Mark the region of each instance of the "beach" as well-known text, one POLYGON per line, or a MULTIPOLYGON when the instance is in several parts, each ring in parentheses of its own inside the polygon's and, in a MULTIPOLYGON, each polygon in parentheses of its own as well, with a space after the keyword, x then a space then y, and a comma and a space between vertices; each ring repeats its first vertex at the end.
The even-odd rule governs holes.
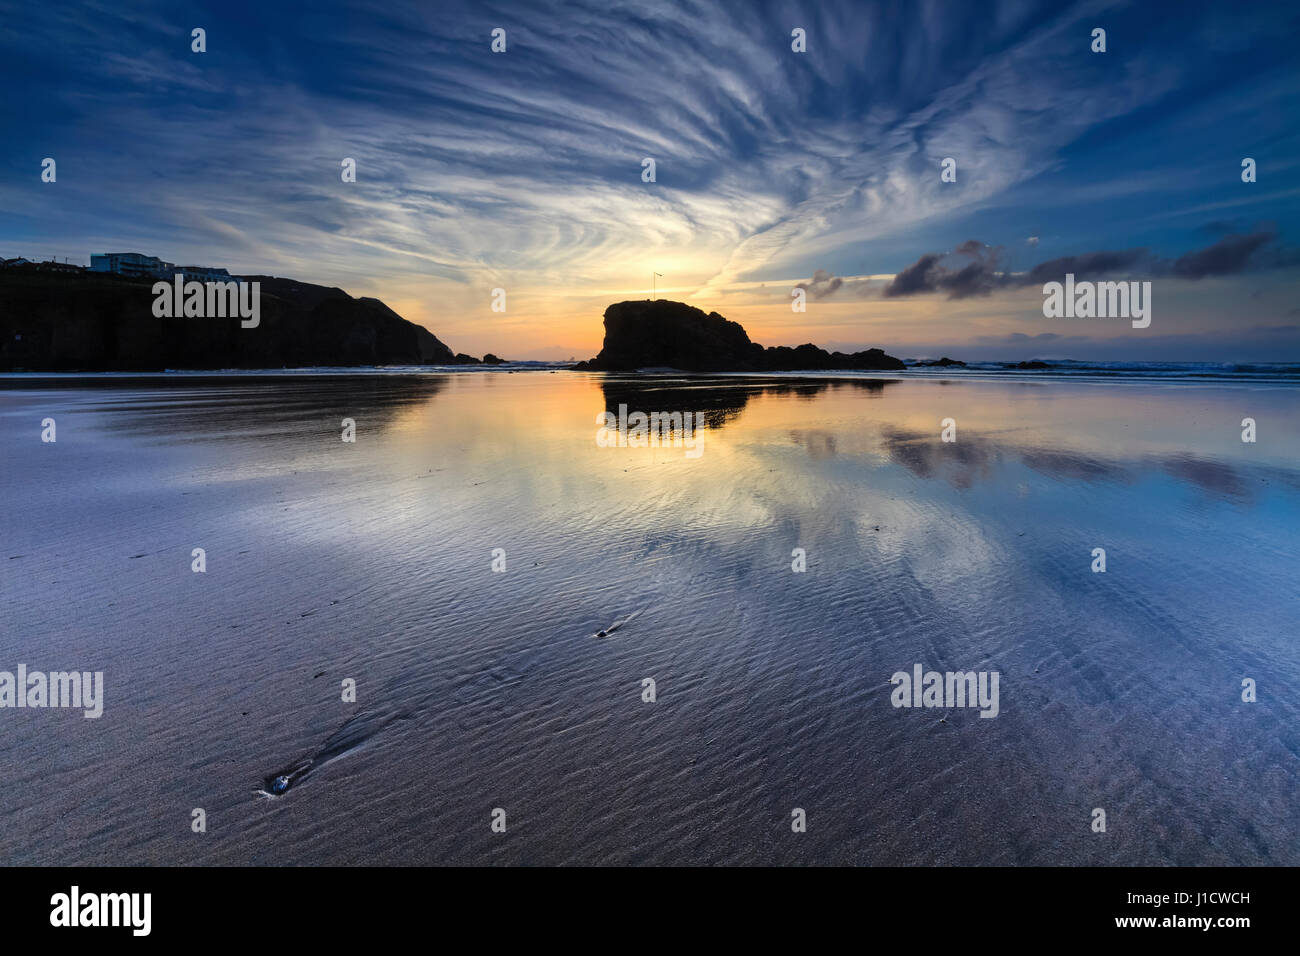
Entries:
POLYGON ((10 864, 453 864, 1294 865, 1300 862, 1300 591, 1300 429, 1294 384, 1265 380, 961 375, 639 376, 542 370, 347 374, 0 377, 3 571, 0 670, 103 672, 103 716, 52 708, 0 709, 0 858, 10 864), (999 710, 894 707, 891 676, 914 669, 1000 674, 999 710), (601 414, 690 412, 696 445, 597 440, 601 414), (276 797, 267 783, 286 772, 293 785, 276 797), (1242 442, 1243 418, 1255 420, 1257 441, 1242 442), (57 441, 41 441, 44 419, 57 422, 57 441))

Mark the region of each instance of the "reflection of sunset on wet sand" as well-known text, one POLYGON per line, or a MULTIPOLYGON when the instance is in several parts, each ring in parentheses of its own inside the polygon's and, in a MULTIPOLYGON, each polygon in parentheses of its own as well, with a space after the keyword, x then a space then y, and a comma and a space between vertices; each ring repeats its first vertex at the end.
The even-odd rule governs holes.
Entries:
POLYGON ((53 659, 93 660, 106 675, 106 715, 130 710, 130 721, 12 722, 1 749, 10 766, 46 766, 47 772, 11 780, 10 831, 46 836, 6 848, 20 862, 85 862, 86 835, 114 862, 430 862, 1295 863, 1300 831, 1291 766, 1300 741, 1295 701, 1234 707, 1244 667, 1262 688, 1294 685, 1300 670, 1291 644, 1300 450, 1292 389, 1225 385, 873 378, 603 376, 544 372, 108 379, 10 391, 0 426, 8 442, 45 413, 59 418, 61 441, 3 471, 4 494, 45 518, 6 529, 10 620, 0 647, 7 660, 38 644, 53 659), (889 675, 914 667, 1000 673, 999 714, 892 709, 889 675), (680 447, 600 447, 596 415, 619 410, 698 415, 702 454, 689 459, 680 447), (226 839, 198 842, 154 825, 158 806, 187 801, 225 813, 226 839), (491 794, 506 793, 521 827, 508 842, 464 825, 491 794), (1100 804, 1125 822, 1102 847, 1071 821, 1100 804), (796 799, 817 824, 793 843, 770 836, 796 799), (336 682, 355 678, 360 696, 342 728, 336 682), (249 805, 249 793, 284 777, 292 792, 249 805), (208 573, 188 574, 193 546, 206 548, 208 573), (356 420, 356 444, 339 441, 342 418, 356 420), (653 708, 639 699, 645 677, 659 686, 653 708), (1268 440, 1240 441, 1246 415, 1268 440), (1106 574, 1089 570, 1096 547, 1107 551, 1106 574), (952 418, 957 441, 940 441, 941 420, 952 418), (87 777, 78 768, 94 759, 109 776, 87 777), (53 746, 67 760, 39 764, 53 746))

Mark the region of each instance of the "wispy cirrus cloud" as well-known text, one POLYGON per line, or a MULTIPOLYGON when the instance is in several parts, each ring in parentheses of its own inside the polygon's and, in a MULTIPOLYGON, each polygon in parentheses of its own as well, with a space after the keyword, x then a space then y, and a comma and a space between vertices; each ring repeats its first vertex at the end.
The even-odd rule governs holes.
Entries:
MULTIPOLYGON (((401 301, 409 314, 454 339, 461 334, 501 350, 491 336, 552 341, 528 322, 593 308, 612 290, 635 296, 657 270, 681 293, 712 301, 777 275, 806 275, 810 299, 831 302, 882 287, 846 276, 894 273, 889 299, 935 292, 952 299, 982 297, 1027 265, 1005 249, 1029 236, 1055 237, 1090 213, 1043 213, 1053 227, 1007 220, 1007 210, 1075 202, 1113 210, 1154 188, 1177 189, 1206 120, 1178 96, 1205 74, 1207 54, 1184 56, 1143 24, 1161 13, 1106 3, 1003 2, 977 11, 958 4, 821 3, 814 5, 632 2, 390 4, 383 9, 329 1, 292 11, 269 5, 46 5, 10 19, 0 43, 0 79, 27 92, 0 112, 5 140, 20 146, 0 158, 0 217, 14 252, 82 256, 108 248, 133 248, 244 271, 275 272, 401 301), (1177 133, 1161 157, 1086 156, 1090 144, 1162 121, 1177 133), (919 237, 957 228, 990 241, 968 252, 925 253, 919 237), (1104 58, 1087 52, 1087 33, 1103 19, 1123 42, 1104 58), (32 165, 47 154, 59 159, 58 189, 42 189, 32 165), (487 313, 490 289, 501 285, 512 292, 509 314, 487 313), (208 30, 208 52, 190 53, 189 30, 199 24, 208 30), (358 161, 357 183, 339 181, 342 158, 358 161), (939 181, 942 158, 957 160, 957 183, 939 181), (492 28, 507 30, 507 53, 490 52, 492 28), (808 52, 791 51, 790 30, 806 29, 808 52), (656 159, 656 183, 640 179, 645 157, 656 159), (1041 185, 1068 173, 1070 190, 1041 185)), ((1268 115, 1284 115, 1297 86, 1288 74, 1219 72, 1218 113, 1242 123, 1242 88, 1267 91, 1268 115)), ((1167 248, 1163 234, 1128 243, 1119 227, 1030 246, 1053 262, 1076 248, 1167 248)), ((1256 262, 1266 244, 1253 248, 1228 245, 1174 268, 1176 275, 1221 275, 1237 255, 1256 262)), ((1252 13, 1234 27, 1258 51, 1278 30, 1277 19, 1252 13)), ((1287 150, 1268 119, 1255 119, 1251 135, 1276 155, 1287 150)), ((1199 181, 1195 205, 1254 201, 1209 196, 1199 181)), ((1210 162, 1198 161, 1196 176, 1219 175, 1210 162)))

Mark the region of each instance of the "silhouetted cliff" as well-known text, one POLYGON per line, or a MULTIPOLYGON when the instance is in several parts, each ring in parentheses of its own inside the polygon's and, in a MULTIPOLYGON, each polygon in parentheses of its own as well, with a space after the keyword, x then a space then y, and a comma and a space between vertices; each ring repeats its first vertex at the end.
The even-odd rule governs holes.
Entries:
POLYGON ((696 372, 735 371, 904 370, 904 363, 876 348, 851 354, 826 351, 811 344, 765 348, 751 341, 742 326, 715 313, 707 313, 683 303, 666 300, 640 300, 616 303, 607 308, 604 315, 605 336, 602 350, 596 358, 573 367, 578 370, 627 371, 642 368, 664 367, 696 372))
POLYGON ((0 269, 0 371, 146 371, 176 369, 263 368, 453 363, 453 352, 426 329, 402 318, 376 298, 353 298, 341 290, 274 277, 248 276, 245 281, 260 281, 260 325, 243 329, 238 318, 158 318, 153 313, 152 281, 88 272, 69 274, 0 269))

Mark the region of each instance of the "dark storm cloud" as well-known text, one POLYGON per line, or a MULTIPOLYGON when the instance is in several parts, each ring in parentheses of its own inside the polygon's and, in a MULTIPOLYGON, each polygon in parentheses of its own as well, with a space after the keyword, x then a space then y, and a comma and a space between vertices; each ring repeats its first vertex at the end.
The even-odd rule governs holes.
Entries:
POLYGON ((1250 234, 1227 236, 1207 248, 1183 255, 1173 263, 1172 272, 1176 275, 1191 279, 1198 279, 1208 276, 1236 274, 1245 270, 1251 263, 1252 256, 1276 238, 1276 233, 1268 230, 1260 230, 1250 234))
POLYGON ((1078 280, 1096 277, 1112 277, 1131 273, 1142 265, 1153 261, 1150 251, 1144 248, 1091 252, 1078 255, 1062 257, 1039 264, 1023 277, 1022 284, 1030 285, 1059 280, 1067 273, 1072 273, 1078 280))
POLYGON ((945 292, 950 300, 989 294, 996 288, 1007 283, 1001 268, 1001 250, 975 240, 968 240, 958 245, 951 254, 929 253, 922 256, 913 264, 900 271, 883 291, 884 296, 890 298, 924 293, 945 292))
POLYGON ((811 279, 796 284, 796 288, 804 289, 815 299, 821 299, 838 291, 844 285, 842 277, 834 276, 825 269, 817 269, 811 279))
POLYGON ((1209 246, 1172 259, 1158 257, 1146 248, 1095 251, 1055 258, 1036 265, 1026 273, 1014 274, 1006 267, 1002 249, 973 240, 964 241, 950 253, 927 253, 897 273, 882 295, 889 298, 929 293, 946 293, 949 299, 961 299, 988 294, 999 288, 1040 285, 1072 274, 1076 281, 1095 279, 1113 280, 1139 276, 1170 276, 1193 280, 1209 276, 1232 275, 1255 269, 1279 268, 1295 265, 1300 256, 1294 251, 1273 247, 1278 234, 1272 228, 1260 227, 1250 233, 1226 236, 1209 246))

